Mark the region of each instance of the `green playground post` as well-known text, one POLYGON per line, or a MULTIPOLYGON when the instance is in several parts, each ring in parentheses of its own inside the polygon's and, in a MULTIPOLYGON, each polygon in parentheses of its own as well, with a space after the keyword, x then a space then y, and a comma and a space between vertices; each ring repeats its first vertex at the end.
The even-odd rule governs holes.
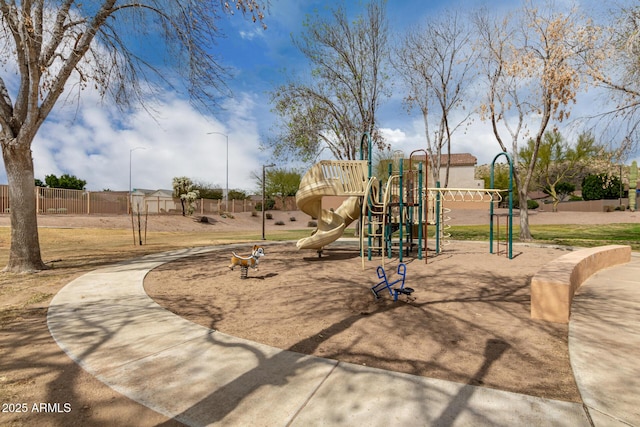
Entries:
MULTIPOLYGON (((436 223, 436 254, 440 254, 440 235, 441 225, 440 202, 441 204, 440 197, 440 191, 437 191, 436 198, 436 207, 435 211, 436 223)), ((440 188, 440 181, 436 181, 436 188, 440 188)))
POLYGON ((401 158, 399 166, 399 216, 398 220, 399 232, 399 262, 403 262, 403 229, 404 225, 403 210, 403 195, 404 191, 403 184, 403 170, 404 158, 401 158))
MULTIPOLYGON (((513 163, 510 155, 506 152, 502 152, 495 156, 492 162, 490 172, 490 188, 494 190, 494 173, 495 163, 498 158, 503 155, 505 156, 509 165, 509 186, 508 191, 509 203, 508 226, 508 255, 509 259, 513 258, 512 253, 513 231, 513 163)), ((493 253, 493 229, 494 207, 493 200, 490 204, 490 234, 489 238, 490 248, 490 253, 493 253)))
POLYGON ((422 190, 423 192, 422 183, 423 176, 422 161, 418 165, 418 189, 417 193, 418 203, 418 218, 417 222, 418 226, 418 259, 422 260, 422 251, 423 229, 423 203, 422 190))

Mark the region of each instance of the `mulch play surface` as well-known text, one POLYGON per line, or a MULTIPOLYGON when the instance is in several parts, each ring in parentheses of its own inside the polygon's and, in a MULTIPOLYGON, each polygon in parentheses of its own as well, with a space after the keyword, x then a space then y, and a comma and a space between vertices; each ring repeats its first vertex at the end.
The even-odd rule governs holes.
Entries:
MULTIPOLYGON (((335 244, 326 248, 321 259, 312 251, 298 251, 293 243, 266 246, 258 271, 249 270, 249 279, 240 280, 240 268, 228 270, 231 250, 225 249, 168 263, 150 272, 145 280, 145 288, 151 297, 173 312, 194 322, 222 332, 284 349, 352 363, 554 399, 579 402, 580 398, 570 366, 567 345, 568 325, 530 320, 530 279, 542 265, 566 253, 563 249, 515 245, 513 260, 489 253, 488 243, 453 242, 438 257, 430 253, 428 262, 405 259, 407 265, 406 286, 414 289, 415 300, 409 301, 402 295, 397 303, 387 294, 376 300, 369 289, 379 281, 375 271, 381 260, 377 256, 362 267, 356 244, 335 244)), ((398 258, 385 259, 385 268, 390 281, 396 277, 398 258)), ((252 246, 248 244, 246 250, 237 252, 248 254, 252 246)))

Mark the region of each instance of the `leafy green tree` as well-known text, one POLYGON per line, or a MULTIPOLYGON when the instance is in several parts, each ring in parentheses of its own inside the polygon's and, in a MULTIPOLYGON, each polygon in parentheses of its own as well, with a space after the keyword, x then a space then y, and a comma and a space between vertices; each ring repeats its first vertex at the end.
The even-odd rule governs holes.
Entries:
POLYGON ((223 190, 219 186, 215 186, 212 184, 200 181, 194 181, 194 189, 198 190, 201 198, 208 199, 221 200, 223 197, 223 190))
POLYGON ((295 196, 300 184, 301 176, 297 171, 282 169, 271 169, 265 172, 265 195, 271 197, 279 197, 284 206, 286 197, 295 196))
POLYGON ((584 200, 616 199, 621 196, 620 191, 621 186, 620 179, 616 176, 611 175, 604 173, 593 175, 589 175, 584 178, 582 184, 582 195, 584 200))
MULTIPOLYGON (((594 159, 598 158, 604 151, 600 146, 596 144, 594 136, 590 133, 581 133, 573 146, 561 136, 559 131, 546 131, 538 148, 538 157, 533 169, 533 178, 530 183, 532 187, 542 190, 553 199, 553 212, 557 211, 557 206, 566 194, 558 190, 557 186, 561 183, 572 179, 580 175, 594 159)), ((519 155, 522 167, 528 170, 534 158, 533 154, 537 146, 533 139, 529 139, 526 146, 520 150, 519 155)))
MULTIPOLYGON (((566 197, 571 195, 575 191, 576 187, 575 185, 567 181, 563 181, 558 183, 555 187, 556 194, 560 199, 562 201, 566 199, 566 197)), ((546 187, 544 191, 546 194, 550 194, 550 189, 546 187)))
MULTIPOLYGON (((505 163, 496 163, 494 166, 494 188, 499 189, 509 189, 509 165, 505 163)), ((484 182, 484 188, 491 188, 490 186, 491 182, 490 177, 490 165, 484 165, 477 168, 478 179, 482 179, 484 182)))
MULTIPOLYGON (((274 199, 269 197, 265 199, 265 210, 272 210, 275 206, 275 201, 274 199)), ((256 211, 262 211, 262 201, 260 201, 256 203, 255 208, 256 211)))
POLYGON ((248 196, 245 191, 237 189, 231 189, 233 190, 229 190, 228 200, 244 200, 248 198, 248 196))
POLYGON ((195 210, 195 202, 199 197, 199 191, 193 187, 195 186, 189 177, 175 177, 173 180, 173 187, 174 197, 180 199, 182 208, 182 215, 186 216, 187 212, 190 216, 195 210))
POLYGON ((45 182, 48 187, 53 188, 73 189, 78 190, 84 190, 86 185, 86 181, 80 179, 73 175, 66 174, 62 174, 59 178, 55 175, 52 174, 45 176, 45 182))
POLYGON ((47 185, 44 182, 37 178, 34 181, 35 186, 40 187, 44 187, 47 185))

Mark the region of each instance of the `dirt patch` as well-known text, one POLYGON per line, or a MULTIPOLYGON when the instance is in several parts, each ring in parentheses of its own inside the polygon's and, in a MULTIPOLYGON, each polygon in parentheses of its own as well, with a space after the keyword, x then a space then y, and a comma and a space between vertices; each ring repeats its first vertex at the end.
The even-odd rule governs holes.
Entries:
MULTIPOLYGON (((150 273, 159 282, 153 296, 180 314, 214 328, 280 347, 332 358, 380 366, 385 368, 539 395, 578 400, 567 358, 565 326, 534 322, 529 319, 529 292, 523 281, 554 254, 546 250, 517 258, 503 266, 504 260, 483 258, 486 248, 474 245, 466 260, 462 246, 448 246, 446 253, 428 265, 434 276, 422 275, 416 261, 408 265, 407 285, 416 289, 414 303, 391 303, 387 297, 375 304, 367 289, 376 282, 375 264, 362 271, 352 249, 326 249, 327 259, 317 260, 313 253, 299 253, 286 246, 269 247, 260 271, 244 281, 239 280, 240 271, 226 271, 229 254, 224 250, 208 257, 185 260, 186 265, 171 264, 150 273), (510 265, 518 265, 522 277, 512 282, 510 265), (455 269, 461 266, 468 268, 464 275, 455 269), (417 356, 407 357, 418 346, 417 356), (488 270, 489 262, 501 263, 488 270), (195 270, 186 269, 191 262, 195 270)), ((212 222, 204 223, 177 215, 148 216, 149 241, 145 246, 132 246, 131 218, 126 216, 40 215, 38 220, 43 258, 56 268, 33 275, 0 275, 0 401, 8 403, 46 403, 71 403, 71 413, 0 413, 0 425, 23 426, 123 425, 180 425, 114 391, 78 366, 56 344, 46 327, 46 311, 51 298, 73 278, 106 264, 181 247, 212 245, 229 238, 224 233, 246 230, 260 235, 262 214, 240 213, 230 216, 210 215, 212 222)), ((640 222, 639 212, 583 213, 530 212, 530 224, 598 224, 640 222)), ((310 218, 300 212, 274 212, 266 224, 267 233, 285 229, 305 229, 310 218)), ((479 225, 489 223, 487 212, 455 210, 450 213, 452 225, 479 225)), ((9 246, 9 215, 0 214, 0 256, 6 262, 9 246)), ((391 260, 388 271, 392 271, 397 261, 391 260)))
MULTIPOLYGON (((194 322, 225 333, 289 350, 369 366, 566 401, 580 401, 568 358, 567 326, 531 320, 529 282, 531 277, 542 265, 567 252, 560 249, 516 245, 513 260, 489 254, 487 243, 454 243, 447 247, 446 252, 429 260, 429 264, 416 260, 408 260, 406 285, 414 289, 415 300, 409 302, 405 296, 395 303, 388 293, 376 301, 370 289, 378 280, 376 269, 380 262, 379 258, 367 262, 363 271, 357 247, 340 245, 326 249, 320 260, 314 252, 298 252, 293 244, 267 246, 259 271, 249 270, 249 279, 241 280, 239 268, 232 272, 228 268, 230 252, 223 250, 166 264, 152 271, 145 280, 145 287, 150 296, 173 312, 194 322)), ((384 260, 389 280, 394 280, 398 259, 384 260)))

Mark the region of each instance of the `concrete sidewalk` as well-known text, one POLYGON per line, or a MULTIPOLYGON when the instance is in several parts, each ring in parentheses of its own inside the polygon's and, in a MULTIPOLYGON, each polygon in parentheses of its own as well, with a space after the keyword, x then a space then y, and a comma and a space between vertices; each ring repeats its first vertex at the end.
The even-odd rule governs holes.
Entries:
POLYGON ((575 378, 584 403, 595 426, 640 426, 640 254, 632 253, 631 262, 600 271, 584 282, 573 300, 569 328, 569 351, 571 363, 575 378))
POLYGON ((605 425, 640 425, 637 409, 639 368, 635 360, 640 353, 639 334, 640 289, 639 284, 640 258, 634 257, 631 263, 602 272, 585 283, 586 291, 576 297, 569 344, 573 367, 586 406, 388 371, 304 355, 229 336, 192 323, 169 312, 150 299, 143 289, 143 278, 149 270, 169 261, 218 249, 199 248, 154 255, 93 271, 71 282, 55 296, 49 307, 48 324, 52 335, 63 350, 86 370, 117 391, 158 412, 189 425, 313 426, 397 426, 508 426, 521 425, 576 426, 605 425), (623 307, 605 290, 605 297, 598 293, 599 309, 611 311, 594 316, 584 310, 592 311, 592 290, 598 291, 604 285, 597 280, 604 280, 607 287, 614 283, 623 307), (599 338, 601 333, 609 340, 618 339, 626 342, 602 346, 599 338), (617 333, 602 332, 606 320, 617 333), (618 369, 621 379, 610 376, 613 369, 618 369), (621 324, 629 334, 618 333, 621 324), (601 385, 610 382, 612 392, 601 385))

